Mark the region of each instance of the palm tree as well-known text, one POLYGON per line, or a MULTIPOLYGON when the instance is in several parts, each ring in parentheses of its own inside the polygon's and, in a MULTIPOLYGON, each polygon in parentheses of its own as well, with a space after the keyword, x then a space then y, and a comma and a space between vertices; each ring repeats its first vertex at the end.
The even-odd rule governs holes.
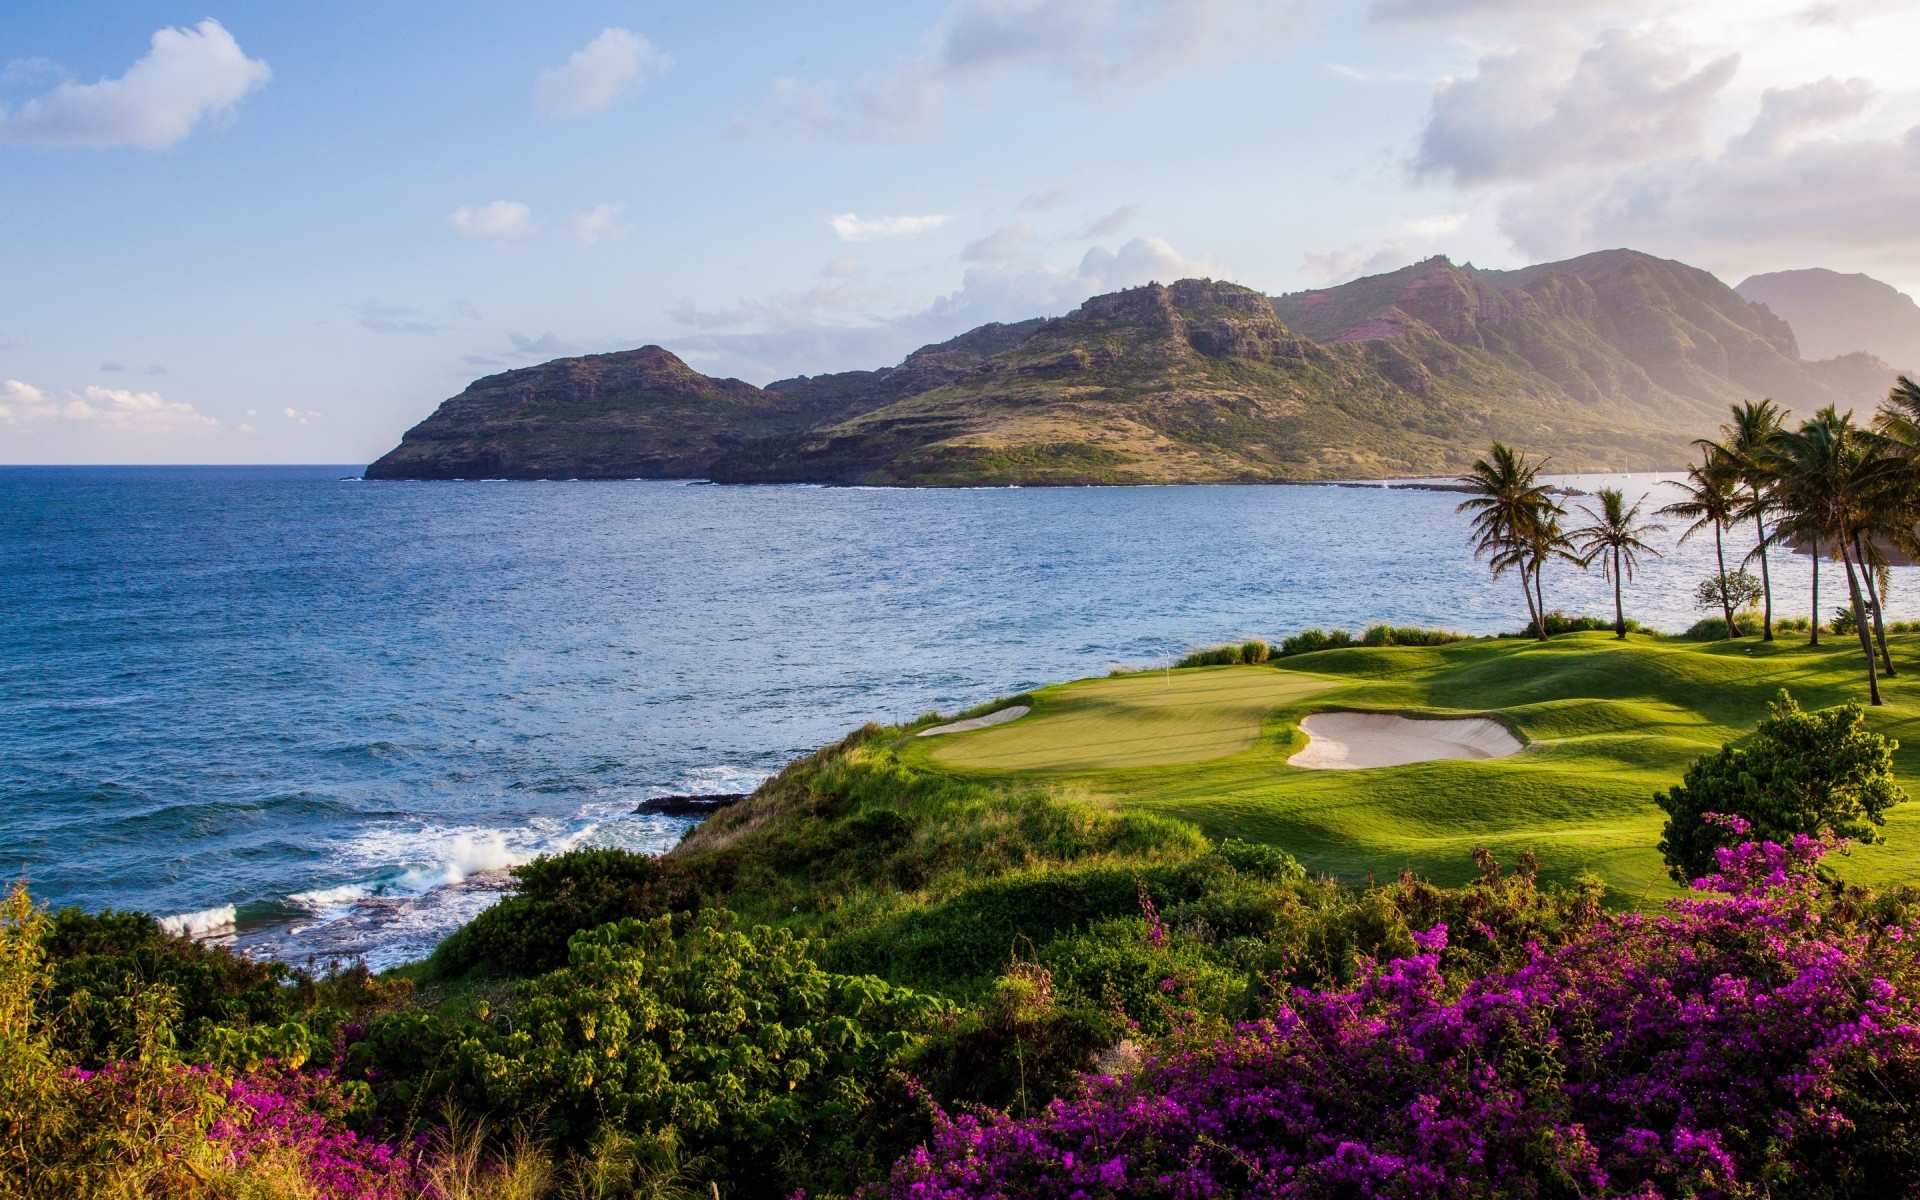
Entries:
POLYGON ((1659 514, 1691 519, 1693 523, 1681 533, 1680 541, 1684 542, 1703 529, 1711 528, 1714 533, 1722 604, 1728 639, 1735 637, 1738 632, 1728 593, 1723 534, 1740 510, 1738 473, 1732 461, 1713 444, 1707 443, 1702 463, 1689 467, 1686 482, 1679 485, 1685 498, 1659 508, 1659 514))
POLYGON ((1768 542, 1766 519, 1772 504, 1769 489, 1772 477, 1768 457, 1773 440, 1779 435, 1785 414, 1770 398, 1758 402, 1746 401, 1731 408, 1732 421, 1721 426, 1720 442, 1699 441, 1695 443, 1725 456, 1745 491, 1736 518, 1751 517, 1755 524, 1757 539, 1755 550, 1747 557, 1759 560, 1764 601, 1762 641, 1773 641, 1770 571, 1766 550, 1768 542))
POLYGON ((1662 526, 1644 523, 1640 519, 1642 501, 1629 507, 1620 489, 1604 488, 1595 493, 1601 505, 1598 512, 1581 505, 1581 511, 1591 523, 1568 533, 1568 537, 1583 553, 1582 564, 1590 564, 1596 556, 1601 559, 1604 576, 1613 583, 1616 606, 1615 638, 1625 641, 1627 634, 1622 595, 1622 579, 1631 579, 1638 566, 1637 553, 1644 552, 1658 557, 1659 553, 1642 540, 1643 535, 1664 531, 1662 526))
POLYGON ((1539 641, 1547 638, 1543 611, 1537 606, 1538 566, 1537 544, 1544 539, 1542 528, 1560 511, 1547 486, 1537 482, 1545 461, 1533 463, 1523 453, 1496 441, 1485 458, 1476 460, 1469 472, 1457 479, 1471 495, 1457 506, 1456 511, 1474 514, 1470 525, 1476 558, 1486 557, 1495 579, 1518 567, 1528 612, 1539 641))
POLYGON ((1884 444, 1854 424, 1851 413, 1843 415, 1828 405, 1793 433, 1783 433, 1776 441, 1775 473, 1783 517, 1775 538, 1813 536, 1836 549, 1846 575, 1855 627, 1867 665, 1870 704, 1881 705, 1877 667, 1860 579, 1855 570, 1856 555, 1869 542, 1875 526, 1890 508, 1886 499, 1903 480, 1894 457, 1885 452, 1884 444))

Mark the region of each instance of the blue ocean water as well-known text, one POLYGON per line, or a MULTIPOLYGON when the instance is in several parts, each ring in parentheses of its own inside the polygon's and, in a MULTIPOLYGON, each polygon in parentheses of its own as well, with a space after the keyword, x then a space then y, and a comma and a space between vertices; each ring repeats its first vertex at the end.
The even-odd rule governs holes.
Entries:
MULTIPOLYGON (((1383 620, 1493 633, 1525 624, 1517 584, 1492 582, 1467 551, 1454 494, 1329 486, 910 491, 658 483, 363 483, 353 467, 275 468, 0 468, 0 859, 52 903, 128 907, 175 916, 177 925, 285 956, 364 954, 375 966, 416 956, 498 894, 504 868, 542 851, 591 842, 658 851, 675 843, 686 822, 631 812, 649 794, 744 790, 785 763, 867 721, 893 722, 1057 680, 1158 663, 1202 643, 1383 620)), ((1631 612, 1665 629, 1693 622, 1689 592, 1712 562, 1710 537, 1655 561, 1629 590, 1631 612)), ((1571 611, 1610 612, 1611 593, 1599 574, 1549 577, 1549 603, 1571 611)), ((1805 613, 1806 562, 1776 564, 1783 613, 1805 613)), ((1890 612, 1909 614, 1914 571, 1900 570, 1890 612)))

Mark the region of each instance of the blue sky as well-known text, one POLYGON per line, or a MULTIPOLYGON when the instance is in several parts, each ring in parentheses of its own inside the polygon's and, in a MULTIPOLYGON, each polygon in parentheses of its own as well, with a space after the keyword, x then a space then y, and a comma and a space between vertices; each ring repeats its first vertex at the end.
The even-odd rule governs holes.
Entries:
POLYGON ((433 3, 296 5, 205 1, 7 6, 0 18, 0 462, 366 462, 473 377, 567 353, 662 343, 702 370, 759 381, 879 364, 983 322, 1065 312, 1092 292, 1204 273, 1276 292, 1317 286, 1435 254, 1506 267, 1622 244, 1688 260, 1736 282, 1750 272, 1818 265, 1920 286, 1920 91, 1903 56, 1920 38, 1920 7, 1900 0, 1566 0, 1546 19, 1527 0, 961 0, 924 4, 433 3))

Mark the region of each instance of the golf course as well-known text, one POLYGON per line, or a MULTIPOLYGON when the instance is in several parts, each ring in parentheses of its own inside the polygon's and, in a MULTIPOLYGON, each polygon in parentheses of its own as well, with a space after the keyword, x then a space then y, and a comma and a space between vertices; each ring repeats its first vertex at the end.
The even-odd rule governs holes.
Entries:
MULTIPOLYGON (((1235 837, 1283 847, 1310 870, 1354 881, 1410 870, 1441 883, 1458 883, 1472 876, 1471 849, 1484 846, 1504 861, 1531 850, 1548 880, 1592 872, 1606 879, 1615 903, 1643 906, 1676 894, 1656 849, 1664 817, 1652 797, 1676 783, 1689 762, 1751 732, 1781 688, 1810 710, 1866 698, 1859 643, 1839 636, 1809 648, 1803 634, 1703 643, 1636 633, 1625 642, 1598 631, 1551 639, 1478 639, 1431 647, 1352 647, 1299 655, 1265 664, 1149 671, 1047 686, 1019 699, 1033 711, 999 726, 905 741, 900 758, 918 769, 992 783, 1047 784, 1105 803, 1190 821, 1214 838, 1235 837), (1309 770, 1287 762, 1307 745, 1302 718, 1328 712, 1372 712, 1431 718, 1492 717, 1520 737, 1526 748, 1510 757, 1449 759, 1354 770, 1309 770)), ((1910 787, 1920 773, 1920 635, 1893 638, 1894 662, 1913 666, 1882 683, 1886 704, 1867 711, 1870 727, 1897 740, 1896 773, 1910 787)), ((1856 847, 1834 864, 1846 878, 1869 885, 1920 882, 1920 806, 1892 809, 1880 845, 1856 847)))

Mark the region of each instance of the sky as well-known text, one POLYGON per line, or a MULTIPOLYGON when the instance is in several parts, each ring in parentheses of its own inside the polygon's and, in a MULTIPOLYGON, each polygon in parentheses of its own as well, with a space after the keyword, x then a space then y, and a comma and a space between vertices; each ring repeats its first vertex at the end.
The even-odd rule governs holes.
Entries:
POLYGON ((473 378, 559 356, 661 343, 703 372, 753 381, 883 365, 984 322, 1063 314, 1092 293, 1203 274, 1277 293, 1327 285, 1433 256, 1506 268, 1622 245, 1696 264, 1735 284, 1750 273, 1815 266, 1864 272, 1920 295, 1920 5, 1908 0, 966 0, 825 5, 639 2, 179 3, 96 1, 0 7, 0 463, 366 463, 473 378))

